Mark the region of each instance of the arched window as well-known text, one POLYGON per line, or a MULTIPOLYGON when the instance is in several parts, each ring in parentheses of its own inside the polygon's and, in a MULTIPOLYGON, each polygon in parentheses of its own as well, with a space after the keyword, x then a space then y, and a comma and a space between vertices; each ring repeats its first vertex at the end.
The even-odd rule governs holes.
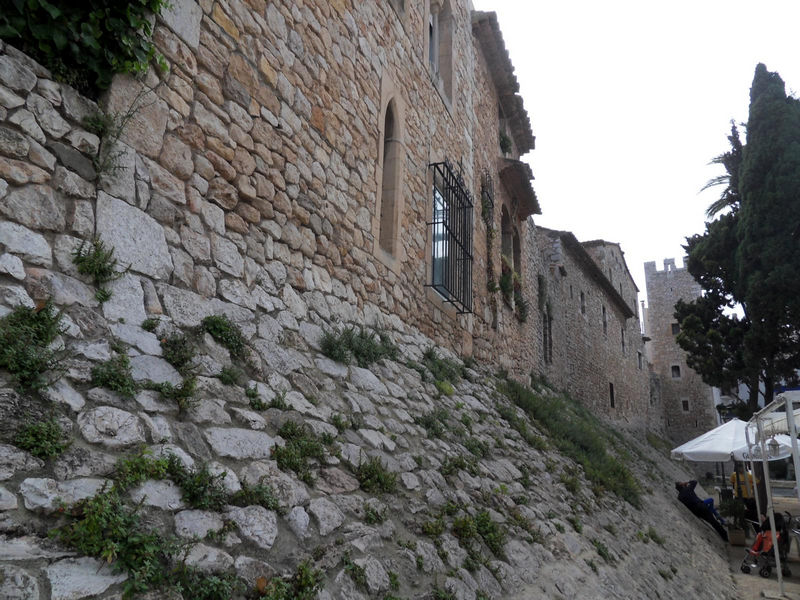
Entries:
POLYGON ((398 135, 394 101, 390 101, 387 106, 384 122, 382 173, 380 207, 380 224, 379 243, 381 248, 390 254, 395 255, 399 229, 398 198, 400 184, 399 173, 402 156, 402 146, 398 135))
POLYGON ((513 245, 513 234, 511 220, 507 208, 503 206, 501 214, 501 253, 507 260, 512 268, 514 268, 513 245))
POLYGON ((452 98, 452 81, 453 77, 452 60, 453 33, 453 18, 449 0, 430 0, 429 7, 428 38, 428 55, 431 71, 434 81, 439 82, 444 93, 448 99, 452 98))

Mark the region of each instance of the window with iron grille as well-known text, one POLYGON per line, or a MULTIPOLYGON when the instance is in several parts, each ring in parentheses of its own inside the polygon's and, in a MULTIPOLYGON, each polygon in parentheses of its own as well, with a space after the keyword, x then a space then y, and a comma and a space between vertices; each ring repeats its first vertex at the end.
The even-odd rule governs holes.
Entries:
POLYGON ((430 224, 432 233, 432 287, 446 300, 454 304, 460 313, 468 313, 472 311, 472 259, 473 209, 472 198, 465 185, 462 176, 454 170, 451 164, 447 161, 430 165, 433 169, 433 218, 430 224))

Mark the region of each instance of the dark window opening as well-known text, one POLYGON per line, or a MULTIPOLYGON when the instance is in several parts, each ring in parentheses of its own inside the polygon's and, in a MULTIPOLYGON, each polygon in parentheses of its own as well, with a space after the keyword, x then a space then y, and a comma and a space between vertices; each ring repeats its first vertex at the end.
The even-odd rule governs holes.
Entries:
POLYGON ((446 161, 431 165, 434 171, 433 200, 433 220, 429 224, 432 229, 432 287, 446 300, 453 303, 461 314, 472 312, 472 198, 467 190, 461 175, 456 173, 450 163, 446 161))
POLYGON ((551 364, 553 360, 553 347, 552 324, 552 313, 549 303, 542 312, 543 349, 543 356, 545 364, 551 364))
POLYGON ((625 336, 625 332, 624 328, 621 327, 621 349, 623 354, 625 353, 626 347, 625 336))
POLYGON ((687 400, 682 400, 682 410, 685 412, 689 412, 689 401, 687 400))
POLYGON ((677 323, 672 323, 671 325, 671 329, 672 335, 677 335, 680 331, 680 325, 677 323))
POLYGON ((603 335, 607 334, 607 328, 608 323, 607 322, 607 315, 605 306, 602 306, 602 319, 603 335))
POLYGON ((610 405, 613 409, 615 406, 615 399, 614 384, 610 382, 609 383, 609 391, 610 405))
POLYGON ((637 359, 638 369, 642 371, 643 365, 643 356, 641 352, 637 352, 637 359))
POLYGON ((395 120, 394 102, 392 100, 387 107, 385 119, 383 153, 380 222, 379 243, 381 248, 389 254, 394 254, 394 250, 397 243, 399 219, 396 213, 396 205, 398 193, 398 172, 402 159, 402 147, 397 136, 395 120))
POLYGON ((680 378, 681 376, 681 371, 680 366, 676 365, 672 365, 674 366, 671 366, 671 374, 672 378, 680 378))
POLYGON ((583 291, 581 291, 580 294, 580 308, 581 314, 585 315, 586 313, 586 306, 585 295, 583 291))

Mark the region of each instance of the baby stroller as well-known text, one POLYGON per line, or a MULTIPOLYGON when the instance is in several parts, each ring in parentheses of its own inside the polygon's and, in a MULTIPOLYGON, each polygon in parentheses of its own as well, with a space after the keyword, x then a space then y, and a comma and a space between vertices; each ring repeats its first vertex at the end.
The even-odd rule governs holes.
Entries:
POLYGON ((777 546, 781 564, 781 572, 784 577, 790 577, 791 573, 787 563, 788 556, 791 540, 789 536, 788 523, 792 517, 779 514, 775 514, 775 523, 778 540, 777 544, 773 544, 771 527, 768 518, 762 523, 754 544, 746 553, 740 568, 743 573, 750 573, 753 568, 757 569, 760 576, 766 578, 770 577, 772 570, 776 565, 775 550, 777 546))

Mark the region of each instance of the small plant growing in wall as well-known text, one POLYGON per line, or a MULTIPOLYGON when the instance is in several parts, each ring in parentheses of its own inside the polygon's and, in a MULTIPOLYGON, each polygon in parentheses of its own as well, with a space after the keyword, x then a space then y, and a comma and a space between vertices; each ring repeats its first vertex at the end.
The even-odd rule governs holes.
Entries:
POLYGON ((18 447, 29 452, 38 458, 45 459, 58 456, 64 451, 69 444, 65 439, 64 432, 56 419, 29 424, 23 427, 14 438, 14 444, 18 447))
POLYGON ((509 154, 512 150, 512 142, 509 136, 505 132, 501 130, 499 133, 499 146, 501 151, 504 155, 509 154))
POLYGON ((95 298, 101 303, 107 301, 113 295, 103 285, 109 282, 115 280, 122 276, 128 270, 117 271, 118 262, 114 255, 114 248, 106 246, 101 239, 95 237, 88 241, 84 240, 72 253, 72 259, 80 274, 91 276, 96 287, 95 298))
POLYGON ((25 391, 36 391, 48 385, 50 381, 45 376, 45 372, 57 370, 60 360, 60 355, 51 345, 62 332, 60 311, 56 311, 50 300, 33 307, 18 306, 10 313, 0 319, 0 368, 8 371, 15 377, 18 387, 25 391))

